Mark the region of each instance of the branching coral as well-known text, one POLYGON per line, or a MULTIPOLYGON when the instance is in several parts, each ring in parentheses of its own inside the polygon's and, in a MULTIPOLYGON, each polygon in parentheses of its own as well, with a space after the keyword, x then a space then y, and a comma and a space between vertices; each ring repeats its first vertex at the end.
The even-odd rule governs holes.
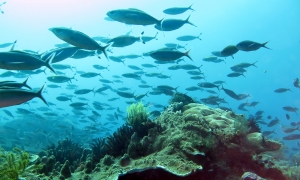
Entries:
POLYGON ((16 153, 9 153, 6 152, 0 155, 0 158, 4 159, 4 163, 1 163, 0 170, 0 175, 1 179, 6 180, 18 180, 19 175, 24 172, 25 168, 29 165, 29 154, 26 152, 19 150, 21 149, 16 148, 12 149, 16 152, 16 153), (16 155, 17 152, 18 156, 16 156, 16 155))
POLYGON ((141 124, 148 121, 148 113, 147 109, 142 102, 138 102, 140 103, 134 103, 127 108, 127 119, 126 124, 133 127, 139 126, 141 124))

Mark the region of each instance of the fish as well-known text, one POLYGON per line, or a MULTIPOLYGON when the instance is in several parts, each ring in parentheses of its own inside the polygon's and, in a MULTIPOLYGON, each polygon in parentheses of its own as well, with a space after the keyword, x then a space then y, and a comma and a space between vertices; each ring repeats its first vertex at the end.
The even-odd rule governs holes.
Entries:
POLYGON ((262 132, 263 137, 264 136, 268 136, 272 134, 272 133, 276 134, 278 133, 274 132, 275 129, 272 130, 274 131, 266 131, 262 132))
POLYGON ((87 94, 91 92, 93 92, 95 96, 95 93, 94 88, 92 89, 81 89, 74 91, 74 94, 79 95, 87 94))
POLYGON ((166 90, 173 91, 173 90, 177 92, 177 89, 181 86, 175 87, 176 88, 166 85, 159 85, 155 88, 162 90, 166 90))
POLYGON ((111 46, 114 47, 125 47, 133 44, 138 41, 142 41, 144 44, 146 43, 141 40, 141 37, 138 37, 126 35, 123 35, 116 37, 109 40, 107 43, 111 43, 111 46))
POLYGON ((300 139, 300 134, 291 134, 286 136, 285 136, 281 139, 286 140, 296 140, 300 139))
POLYGON ((131 78, 139 80, 141 79, 141 76, 133 73, 125 73, 121 75, 126 78, 131 78))
POLYGON ((75 103, 71 103, 69 106, 73 107, 77 107, 88 106, 88 103, 76 102, 75 103))
POLYGON ((74 102, 71 100, 73 99, 65 96, 59 96, 55 98, 59 101, 64 101, 62 102, 66 101, 69 101, 74 102))
POLYGON ((136 101, 140 100, 146 96, 148 97, 148 95, 149 91, 144 94, 140 94, 135 96, 134 98, 136 101))
POLYGON ((284 133, 291 133, 297 130, 299 130, 299 126, 295 127, 291 126, 284 127, 286 126, 282 126, 281 129, 284 133))
POLYGON ((144 70, 139 67, 134 65, 128 65, 127 67, 131 68, 129 69, 138 70, 144 70))
POLYGON ((100 82, 105 83, 112 83, 114 82, 106 79, 99 79, 100 82))
POLYGON ((217 88, 219 91, 219 86, 221 85, 216 85, 212 83, 208 82, 201 82, 203 83, 198 83, 197 85, 202 88, 217 88))
POLYGON ((239 100, 240 100, 240 98, 234 91, 227 89, 224 88, 222 84, 222 88, 221 88, 226 94, 234 99, 239 100))
POLYGON ((192 5, 194 4, 192 4, 188 7, 176 7, 168 8, 162 11, 166 14, 171 15, 176 15, 181 14, 187 11, 187 10, 191 10, 194 11, 194 9, 192 9, 192 5))
POLYGON ((164 31, 171 31, 176 30, 183 26, 185 24, 189 24, 195 27, 197 27, 197 26, 190 22, 189 19, 191 15, 190 14, 186 20, 176 19, 162 19, 164 20, 160 23, 162 24, 157 24, 154 26, 157 30, 164 31))
POLYGON ((245 77, 243 73, 235 72, 231 73, 230 73, 226 76, 229 77, 235 77, 244 76, 245 77))
POLYGON ((31 90, 17 89, 0 89, 0 108, 3 107, 5 107, 17 105, 24 103, 31 100, 31 99, 36 98, 36 97, 40 99, 48 106, 47 102, 46 101, 42 95, 43 90, 44 88, 44 84, 41 89, 36 92, 31 90))
POLYGON ((197 39, 201 40, 200 35, 202 35, 202 34, 201 32, 198 36, 194 36, 190 35, 180 36, 176 38, 177 40, 182 41, 191 41, 197 39))
POLYGON ((163 50, 159 49, 159 50, 154 51, 150 53, 150 56, 154 59, 158 60, 159 61, 173 61, 178 59, 184 56, 188 57, 189 59, 193 61, 191 57, 189 55, 190 50, 186 51, 187 52, 182 52, 175 50, 176 51, 170 50, 163 50))
POLYGON ((262 43, 253 42, 255 41, 246 40, 244 41, 242 41, 236 45, 237 49, 243 51, 253 51, 257 50, 262 47, 266 48, 267 49, 271 49, 267 47, 266 46, 266 45, 269 41, 266 42, 261 44, 262 43))
POLYGON ((288 106, 284 106, 283 109, 286 111, 291 112, 295 112, 298 116, 297 112, 299 109, 295 107, 288 106))
POLYGON ((130 25, 142 25, 144 26, 156 24, 161 24, 161 21, 163 20, 159 20, 155 18, 143 11, 138 9, 133 8, 129 8, 127 9, 120 9, 112 10, 107 12, 106 15, 112 19, 119 22, 130 25))
POLYGON ((54 64, 51 66, 55 69, 62 70, 71 69, 69 70, 73 71, 72 68, 76 68, 71 66, 72 65, 64 64, 54 64))
POLYGON ((142 64, 140 65, 146 68, 157 68, 158 70, 158 65, 148 64, 142 64))
POLYGON ((11 51, 7 52, 0 52, 0 67, 1 69, 12 70, 34 70, 39 68, 43 66, 45 66, 50 69, 50 70, 56 74, 56 73, 52 66, 51 65, 52 61, 55 56, 55 53, 52 54, 47 60, 43 60, 38 56, 27 53, 20 51, 11 51))
POLYGON ((288 120, 290 120, 290 118, 289 114, 286 114, 287 121, 288 120))
POLYGON ((79 48, 87 50, 98 50, 102 51, 106 58, 107 58, 106 48, 110 45, 102 46, 100 46, 97 42, 87 35, 79 31, 68 28, 62 27, 52 27, 54 28, 49 28, 49 29, 55 36, 64 41, 79 48))
POLYGON ((299 88, 300 88, 299 78, 295 78, 293 83, 294 87, 299 88))
POLYGON ((89 73, 84 73, 79 76, 85 78, 90 78, 94 77, 99 76, 103 78, 101 74, 102 73, 88 72, 89 73))
POLYGON ((120 62, 124 64, 125 65, 124 61, 126 61, 121 59, 121 58, 114 56, 109 56, 109 59, 115 62, 121 63, 120 62))
POLYGON ((192 86, 187 88, 184 90, 190 91, 194 91, 201 90, 201 88, 200 87, 192 86))
POLYGON ((6 112, 4 113, 11 117, 14 118, 13 114, 9 111, 4 109, 3 111, 6 112))
POLYGON ((16 42, 11 42, 13 43, 6 43, 0 44, 0 48, 5 48, 14 44, 16 42))
POLYGON ((271 120, 267 126, 270 127, 271 127, 279 123, 280 121, 277 117, 273 120, 271 120))
POLYGON ((288 88, 279 88, 273 91, 276 93, 281 93, 289 91, 293 92, 288 88))
POLYGON ((148 42, 154 39, 159 40, 156 38, 158 34, 158 31, 155 35, 155 36, 152 37, 148 36, 142 36, 141 39, 144 43, 148 42))
POLYGON ((94 51, 79 49, 69 58, 76 59, 82 59, 87 57, 94 56, 97 54, 98 54, 98 55, 102 53, 102 52, 97 50, 95 55, 95 51, 94 51))
POLYGON ((93 65, 94 68, 98 70, 104 70, 105 69, 109 71, 108 67, 110 66, 108 64, 105 68, 105 66, 97 65, 93 65))
POLYGON ((185 49, 186 50, 185 46, 187 45, 183 46, 179 45, 180 44, 170 43, 166 43, 165 45, 166 47, 172 49, 170 50, 179 49, 185 49))
POLYGON ((191 70, 198 69, 200 72, 201 70, 199 69, 203 66, 202 65, 198 66, 198 67, 194 65, 190 64, 182 64, 184 65, 179 65, 181 69, 187 70, 191 70))
POLYGON ((29 89, 33 89, 28 85, 27 86, 27 82, 29 78, 29 76, 23 83, 13 82, 15 81, 11 82, 0 82, 0 88, 5 87, 20 88, 25 87, 29 89))
POLYGON ((134 98, 135 97, 134 93, 127 92, 117 91, 116 92, 117 94, 122 97, 127 98, 134 98))
POLYGON ((233 45, 230 45, 226 47, 220 52, 223 56, 224 57, 231 56, 234 60, 233 54, 237 53, 239 50, 238 48, 237 50, 237 47, 233 45))
POLYGON ((41 55, 41 59, 45 59, 45 60, 49 58, 53 52, 54 53, 56 54, 52 61, 52 63, 55 63, 60 62, 68 58, 73 56, 79 49, 78 47, 64 47, 62 48, 58 48, 50 50, 45 52, 41 55))
POLYGON ((70 77, 59 75, 55 75, 57 76, 51 76, 47 77, 47 80, 54 83, 58 83, 73 82, 70 80, 74 79, 76 80, 75 78, 75 74, 74 76, 70 78, 70 77))
POLYGON ((253 63, 247 63, 243 62, 245 63, 240 63, 236 65, 232 66, 232 68, 243 68, 241 69, 247 68, 251 66, 257 67, 255 64, 259 61, 257 61, 253 63))
POLYGON ((227 56, 222 54, 221 51, 214 51, 210 53, 213 55, 219 57, 227 57, 227 56))

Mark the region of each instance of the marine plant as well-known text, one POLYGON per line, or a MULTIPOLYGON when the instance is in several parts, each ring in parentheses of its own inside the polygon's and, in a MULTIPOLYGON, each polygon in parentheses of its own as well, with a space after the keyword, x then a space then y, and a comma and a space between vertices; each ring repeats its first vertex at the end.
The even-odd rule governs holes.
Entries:
POLYGON ((127 152, 127 148, 130 142, 131 136, 132 136, 134 132, 132 128, 128 126, 124 125, 123 125, 115 132, 111 136, 107 137, 107 143, 105 144, 107 152, 107 154, 108 154, 115 157, 120 156, 127 152))
POLYGON ((107 152, 106 143, 105 138, 96 138, 98 139, 92 139, 92 141, 94 142, 90 143, 90 148, 92 149, 93 159, 95 162, 99 162, 101 158, 103 158, 107 152))
POLYGON ((140 103, 134 103, 127 107, 127 118, 126 125, 133 127, 133 128, 138 126, 143 123, 147 122, 149 120, 148 115, 148 111, 147 109, 142 102, 138 102, 140 103))
POLYGON ((0 162, 0 176, 2 180, 18 180, 19 175, 23 173, 28 166, 30 161, 29 155, 28 153, 17 148, 15 148, 12 150, 16 152, 15 153, 11 152, 2 152, 0 156, 0 158, 4 160, 1 164, 0 162))
POLYGON ((64 164, 67 159, 70 163, 71 164, 73 164, 73 162, 79 160, 82 154, 84 148, 80 145, 67 138, 62 141, 58 141, 58 143, 56 147, 55 144, 53 144, 49 146, 47 146, 45 150, 48 152, 48 156, 54 155, 57 162, 58 161, 60 162, 58 163, 64 164))
POLYGON ((260 126, 258 125, 257 120, 253 119, 255 118, 252 118, 248 119, 248 133, 259 132, 261 132, 260 126))

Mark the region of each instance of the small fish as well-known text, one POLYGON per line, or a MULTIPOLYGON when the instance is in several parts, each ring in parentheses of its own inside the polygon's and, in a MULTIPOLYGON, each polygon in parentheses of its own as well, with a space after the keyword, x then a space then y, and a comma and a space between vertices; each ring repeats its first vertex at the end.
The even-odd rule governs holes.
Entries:
POLYGON ((239 50, 238 48, 237 50, 237 47, 233 45, 230 45, 226 47, 221 51, 221 53, 223 56, 224 57, 231 56, 234 60, 233 54, 237 53, 239 50))
POLYGON ((247 77, 243 74, 245 73, 234 72, 229 74, 228 73, 227 77, 237 77, 242 76, 247 77))
POLYGON ((275 129, 272 130, 274 131, 266 131, 262 132, 263 137, 264 136, 268 136, 272 134, 272 133, 276 134, 278 133, 274 132, 275 129))
POLYGON ((72 103, 72 98, 70 98, 63 96, 59 96, 55 98, 59 101, 71 101, 72 103))
POLYGON ((297 112, 299 109, 295 107, 288 106, 284 106, 283 109, 286 111, 291 112, 295 112, 298 116, 297 112))
POLYGON ((299 78, 295 78, 293 84, 296 88, 300 88, 299 78))
POLYGON ((197 27, 197 26, 190 22, 189 19, 191 15, 190 14, 186 20, 178 19, 165 19, 160 23, 162 24, 157 24, 154 26, 157 30, 164 31, 171 31, 176 30, 180 28, 185 24, 189 24, 195 27, 197 27))
POLYGON ((279 93, 288 92, 286 91, 291 91, 292 92, 289 88, 279 88, 274 91, 274 92, 279 93))
POLYGON ((200 35, 202 34, 201 32, 198 36, 194 36, 190 35, 180 36, 176 38, 177 40, 182 41, 190 41, 196 39, 202 40, 200 39, 200 35))
POLYGON ((267 126, 270 127, 271 127, 279 123, 280 121, 277 117, 273 120, 271 120, 267 126))
POLYGON ((158 20, 145 12, 141 10, 133 8, 130 8, 126 9, 118 9, 109 11, 106 15, 112 19, 116 21, 130 25, 144 25, 142 26, 157 24, 161 24, 162 20, 158 20))
POLYGON ((188 57, 191 61, 192 59, 189 55, 190 50, 189 50, 186 52, 182 52, 175 50, 170 50, 160 49, 155 51, 154 51, 150 53, 150 56, 154 59, 155 59, 159 61, 173 61, 178 59, 184 56, 188 57))
POLYGON ((286 140, 296 140, 300 139, 300 134, 291 134, 286 136, 285 136, 281 139, 286 140))
POLYGON ((286 126, 282 126, 281 129, 284 133, 291 133, 297 130, 299 130, 299 126, 295 127, 291 126, 284 127, 286 126))
POLYGON ((94 77, 99 76, 103 78, 101 74, 102 73, 87 72, 89 73, 84 73, 80 75, 81 77, 86 78, 90 78, 94 77))
POLYGON ((194 4, 192 4, 188 7, 174 7, 163 10, 164 13, 170 15, 176 15, 181 14, 187 11, 187 10, 191 10, 194 11, 194 9, 192 9, 192 5, 194 4))
POLYGON ((237 44, 236 46, 238 50, 247 51, 253 51, 257 50, 262 47, 269 49, 271 48, 266 47, 266 45, 269 41, 266 42, 261 44, 262 43, 253 42, 255 41, 246 40, 244 41, 243 41, 237 44))
POLYGON ((289 114, 286 114, 287 121, 288 120, 290 120, 290 118, 289 114))
POLYGON ((14 118, 13 114, 9 111, 4 109, 3 111, 6 112, 4 113, 11 117, 14 118))

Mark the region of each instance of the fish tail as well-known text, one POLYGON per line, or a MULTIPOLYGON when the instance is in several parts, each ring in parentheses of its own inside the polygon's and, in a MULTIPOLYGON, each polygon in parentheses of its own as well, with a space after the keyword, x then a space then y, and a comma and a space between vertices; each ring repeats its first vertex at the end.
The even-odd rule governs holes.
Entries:
POLYGON ((185 22, 195 27, 197 27, 197 26, 189 21, 189 19, 191 15, 191 13, 186 20, 185 22))
POLYGON ((200 37, 202 34, 201 32, 197 37, 197 39, 202 40, 200 37))
POLYGON ((192 4, 187 8, 193 11, 196 11, 192 8, 193 4, 192 4))
POLYGON ((10 51, 13 51, 15 46, 17 42, 17 41, 16 39, 13 43, 11 48, 10 51))
POLYGON ((193 61, 191 57, 190 58, 189 53, 191 49, 184 53, 185 55, 186 56, 191 60, 193 61))
POLYGON ((42 95, 42 94, 45 84, 44 84, 40 90, 36 93, 36 97, 40 98, 45 104, 49 107, 49 106, 47 102, 42 95))
POLYGON ((265 45, 270 41, 268 41, 260 45, 263 47, 267 49, 268 49, 272 50, 265 45))
POLYGON ((53 68, 51 64, 53 59, 54 59, 54 58, 56 54, 55 52, 51 54, 49 58, 45 61, 46 65, 45 66, 50 69, 50 70, 56 74, 57 74, 55 70, 53 68))
POLYGON ((106 49, 110 44, 107 45, 100 48, 102 49, 100 49, 103 53, 105 55, 106 59, 109 59, 107 55, 106 49))
POLYGON ((257 61, 252 64, 252 65, 257 68, 257 66, 255 64, 259 61, 257 61))
POLYGON ((154 39, 159 40, 155 37, 157 37, 158 33, 158 31, 154 37, 154 39))
POLYGON ((22 83, 23 85, 24 86, 30 89, 33 89, 29 86, 28 86, 27 82, 29 78, 28 76, 27 79, 22 83))

